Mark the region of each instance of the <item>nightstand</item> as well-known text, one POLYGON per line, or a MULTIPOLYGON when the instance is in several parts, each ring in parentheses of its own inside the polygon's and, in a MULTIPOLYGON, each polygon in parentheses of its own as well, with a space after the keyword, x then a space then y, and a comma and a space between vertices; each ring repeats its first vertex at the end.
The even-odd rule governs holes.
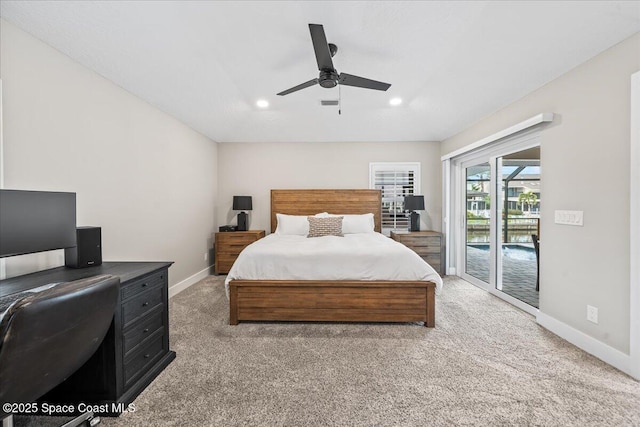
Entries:
POLYGON ((221 273, 225 274, 228 273, 241 251, 250 244, 266 236, 264 230, 250 230, 248 231, 224 232, 219 232, 215 233, 215 273, 219 274, 221 273))
POLYGON ((444 275, 444 266, 443 241, 442 234, 438 232, 432 231, 402 232, 393 232, 392 230, 390 237, 408 247, 418 254, 442 276, 444 275))

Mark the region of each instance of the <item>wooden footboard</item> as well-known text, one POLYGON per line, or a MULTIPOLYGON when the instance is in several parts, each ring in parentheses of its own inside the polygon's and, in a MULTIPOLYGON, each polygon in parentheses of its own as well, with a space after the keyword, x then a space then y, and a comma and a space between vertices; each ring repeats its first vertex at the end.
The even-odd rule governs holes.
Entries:
POLYGON ((229 283, 230 293, 230 325, 236 325, 240 321, 330 321, 353 322, 423 322, 428 327, 435 327, 435 283, 424 281, 397 282, 393 281, 293 281, 273 280, 269 281, 233 280, 229 283))

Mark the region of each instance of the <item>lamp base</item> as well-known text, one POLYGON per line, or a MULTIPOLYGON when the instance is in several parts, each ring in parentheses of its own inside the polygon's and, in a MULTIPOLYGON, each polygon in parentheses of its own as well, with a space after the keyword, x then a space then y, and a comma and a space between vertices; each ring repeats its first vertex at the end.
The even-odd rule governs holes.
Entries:
POLYGON ((410 213, 410 231, 420 231, 420 214, 414 211, 410 213))
POLYGON ((247 231, 248 229, 248 215, 244 212, 240 212, 237 216, 237 231, 247 231))

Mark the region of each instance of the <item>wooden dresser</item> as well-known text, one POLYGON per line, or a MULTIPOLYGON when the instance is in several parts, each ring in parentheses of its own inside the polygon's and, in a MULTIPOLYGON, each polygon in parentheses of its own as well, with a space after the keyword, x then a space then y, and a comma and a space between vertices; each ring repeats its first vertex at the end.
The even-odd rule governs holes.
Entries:
POLYGON ((118 415, 130 404, 177 355, 169 347, 168 291, 168 272, 171 262, 106 262, 98 266, 78 269, 60 267, 0 281, 0 296, 9 295, 50 283, 67 282, 104 274, 120 277, 120 295, 112 323, 101 345, 93 356, 76 372, 42 398, 42 401, 65 404, 82 402, 101 406, 100 410, 94 411, 102 415, 118 415))
POLYGON ((224 274, 228 273, 241 251, 247 246, 265 236, 265 230, 250 230, 248 231, 224 232, 215 233, 215 272, 218 274, 224 274))
POLYGON ((418 254, 442 276, 444 275, 444 260, 443 241, 442 234, 438 232, 432 231, 402 232, 393 232, 392 230, 390 237, 408 247, 418 254))

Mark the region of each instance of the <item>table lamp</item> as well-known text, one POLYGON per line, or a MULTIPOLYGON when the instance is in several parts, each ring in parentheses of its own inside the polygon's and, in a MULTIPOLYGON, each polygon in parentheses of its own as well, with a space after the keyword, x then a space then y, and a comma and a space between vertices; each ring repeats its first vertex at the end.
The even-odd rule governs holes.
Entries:
POLYGON ((410 224, 410 231, 420 231, 420 224, 419 213, 415 211, 425 210, 424 200, 424 196, 420 195, 411 195, 409 196, 405 196, 404 201, 404 208, 412 213, 409 214, 411 219, 410 224))
POLYGON ((233 210, 237 210, 241 211, 237 216, 237 231, 248 231, 248 215, 244 211, 248 210, 252 210, 252 196, 233 196, 233 210))

